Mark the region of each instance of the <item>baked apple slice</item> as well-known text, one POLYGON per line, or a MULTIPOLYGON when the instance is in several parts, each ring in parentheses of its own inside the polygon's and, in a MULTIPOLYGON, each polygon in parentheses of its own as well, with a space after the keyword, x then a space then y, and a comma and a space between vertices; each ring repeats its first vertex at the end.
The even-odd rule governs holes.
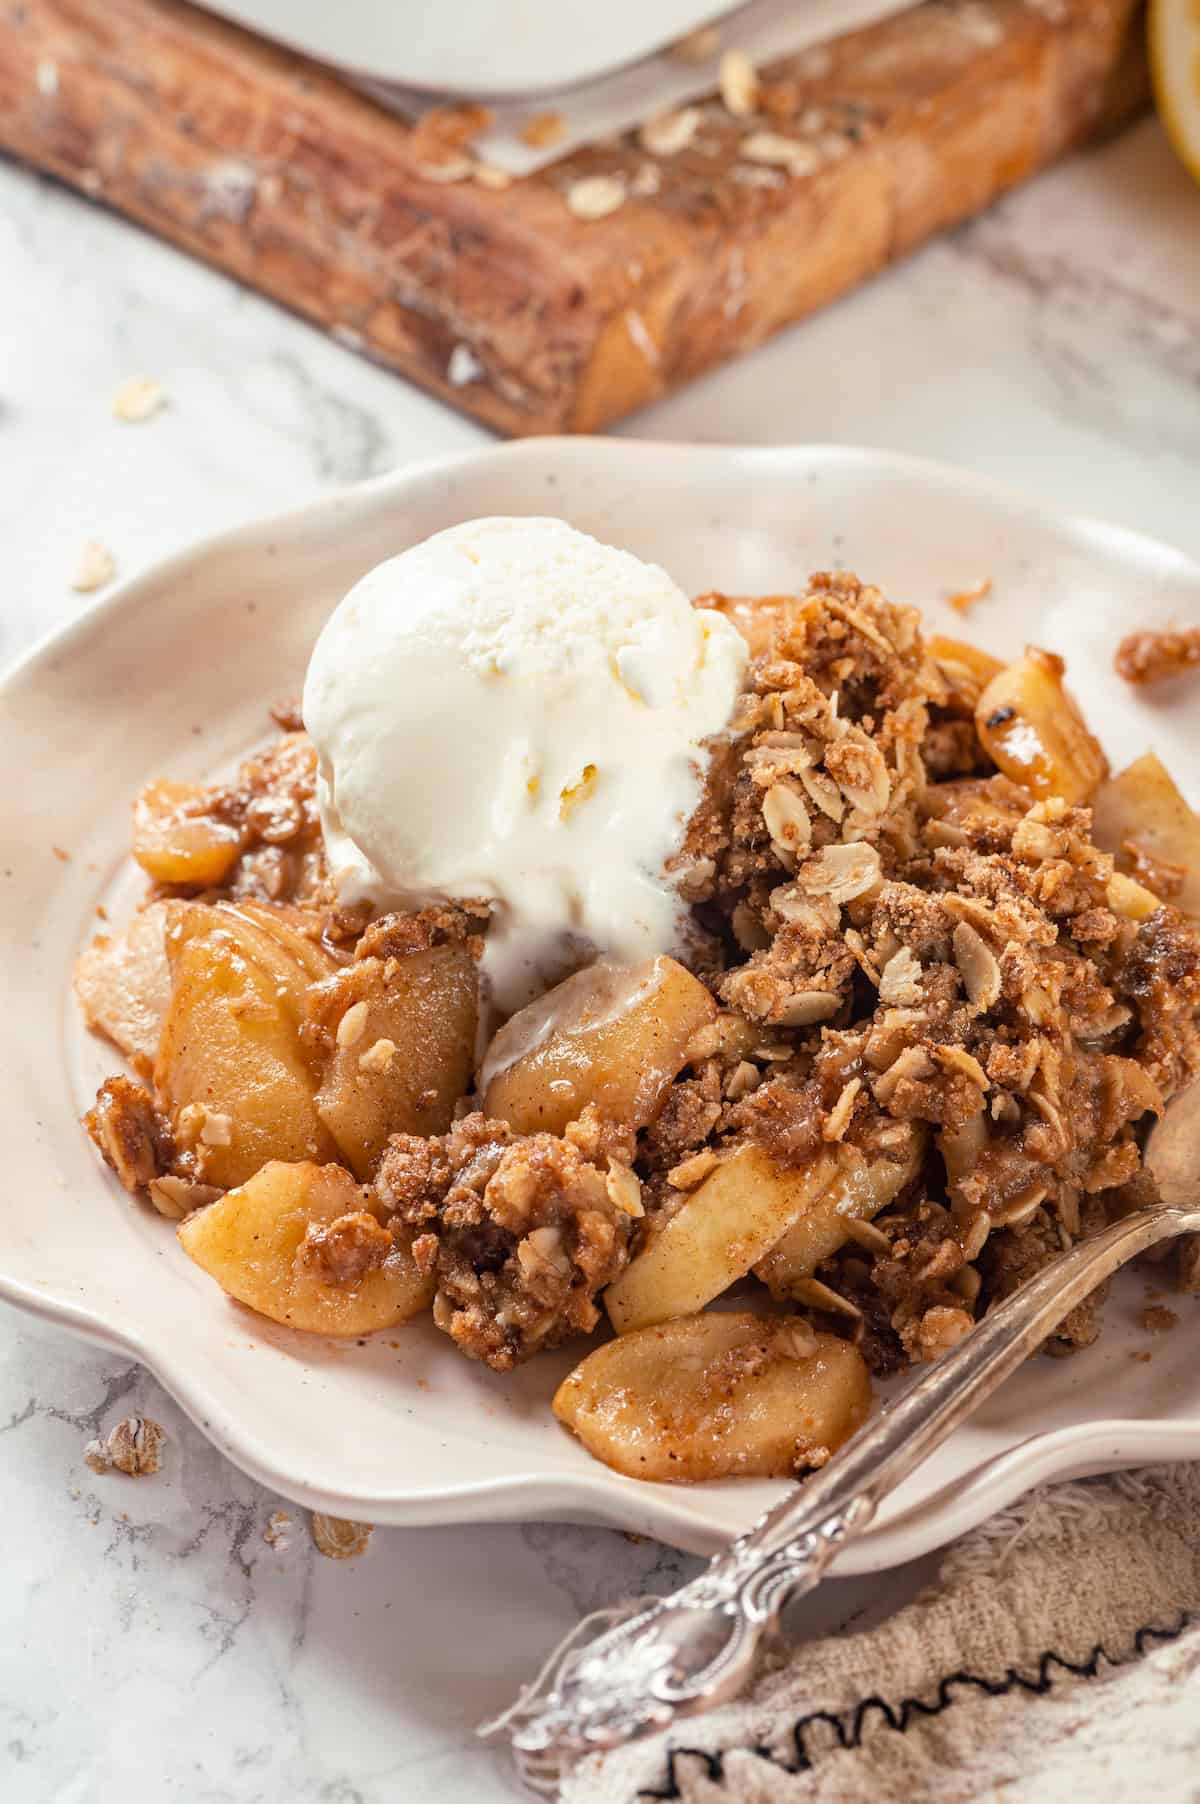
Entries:
POLYGON ((1041 800, 1055 795, 1072 804, 1086 803, 1107 774, 1107 761, 1099 744, 1086 725, 1078 704, 1063 685, 1064 663, 1058 655, 1030 646, 1024 657, 1002 668, 982 689, 975 710, 976 729, 984 748, 1002 773, 1041 800))
POLYGON ((475 958, 465 943, 434 946, 389 959, 366 958, 348 967, 309 994, 309 1021, 330 1052, 316 1100, 317 1113, 355 1175, 365 1180, 374 1173, 389 1137, 396 1132, 430 1137, 449 1130, 455 1106, 470 1086, 476 1033, 478 976, 475 958))
POLYGON ((1004 668, 1003 662, 973 644, 935 634, 929 641, 928 650, 945 682, 947 691, 945 705, 957 713, 971 716, 984 689, 1004 668))
POLYGON ((924 1156, 926 1133, 920 1124, 908 1123, 908 1144, 890 1148, 887 1157, 851 1146, 840 1146, 830 1180, 774 1247, 754 1265, 754 1271, 777 1298, 791 1297, 797 1284, 812 1277, 818 1264, 838 1251, 851 1237, 849 1223, 871 1219, 892 1203, 917 1172, 924 1156))
POLYGON ((1146 887, 1190 916, 1200 916, 1200 816, 1190 806, 1157 756, 1148 752, 1101 786, 1094 799, 1094 843, 1113 854, 1121 871, 1141 880, 1146 887))
POLYGON ((373 1196, 340 1166, 270 1161, 244 1185, 190 1215, 176 1230, 186 1253, 233 1298, 275 1321, 305 1331, 352 1337, 394 1326, 425 1310, 432 1300, 433 1280, 418 1273, 406 1240, 398 1238, 377 1219, 373 1196))
POLYGON ((234 904, 221 902, 216 905, 220 910, 235 909, 239 918, 256 926, 313 982, 318 982, 329 976, 334 964, 320 941, 322 922, 319 916, 289 904, 263 902, 247 899, 234 904))
POLYGON ((786 1233, 799 1218, 812 1211, 836 1179, 839 1151, 832 1148, 793 1168, 778 1166, 761 1146, 748 1144, 727 1155, 659 1230, 652 1229, 641 1250, 605 1294, 606 1309, 618 1334, 694 1313, 745 1275, 786 1233))
POLYGON ((216 819, 208 811, 211 795, 202 785, 158 780, 147 785, 134 801, 132 850, 135 860, 157 882, 209 888, 223 882, 240 854, 242 839, 240 827, 216 819))
POLYGON ((241 911, 223 904, 171 903, 165 940, 173 985, 155 1064, 155 1088, 170 1118, 177 1146, 195 1154, 199 1176, 208 1183, 229 1189, 243 1183, 270 1160, 327 1160, 335 1157, 335 1145, 316 1108, 317 1080, 299 1033, 309 974, 241 911))
POLYGON ((730 1476, 776 1477, 824 1463, 864 1421, 870 1409, 871 1389, 866 1365, 854 1346, 836 1336, 816 1332, 800 1317, 763 1317, 747 1312, 711 1312, 647 1327, 597 1348, 561 1384, 552 1403, 556 1415, 597 1459, 629 1477, 680 1483, 730 1476))
POLYGON ((637 1129, 656 1117, 668 1088, 688 1060, 688 1048, 696 1031, 717 1018, 717 1005, 705 986, 673 958, 659 957, 630 967, 602 961, 583 969, 516 1014, 494 1037, 481 1069, 479 1086, 486 1115, 507 1122, 518 1133, 546 1132, 558 1135, 591 1103, 610 1118, 637 1129))
POLYGON ((79 957, 74 972, 75 991, 88 1027, 113 1041, 141 1077, 151 1076, 172 987, 164 940, 168 904, 155 901, 139 911, 122 931, 96 937, 79 957))

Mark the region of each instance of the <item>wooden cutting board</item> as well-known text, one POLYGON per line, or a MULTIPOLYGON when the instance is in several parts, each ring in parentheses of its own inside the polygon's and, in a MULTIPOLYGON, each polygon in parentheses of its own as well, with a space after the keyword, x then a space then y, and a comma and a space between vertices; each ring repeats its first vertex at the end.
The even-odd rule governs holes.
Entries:
MULTIPOLYGON (((1146 99, 1138 0, 935 0, 765 70, 772 115, 737 119, 712 99, 690 144, 673 156, 649 154, 634 134, 572 155, 504 189, 432 180, 413 130, 320 67, 174 0, 0 0, 0 145, 214 264, 505 433, 596 430, 761 341, 850 288, 1076 145, 1132 115, 1146 99), (567 197, 583 177, 615 177, 628 198, 604 218, 577 218, 567 197), (791 169, 758 158, 766 130, 804 144, 791 169)), ((873 347, 885 381, 887 346, 873 347)))

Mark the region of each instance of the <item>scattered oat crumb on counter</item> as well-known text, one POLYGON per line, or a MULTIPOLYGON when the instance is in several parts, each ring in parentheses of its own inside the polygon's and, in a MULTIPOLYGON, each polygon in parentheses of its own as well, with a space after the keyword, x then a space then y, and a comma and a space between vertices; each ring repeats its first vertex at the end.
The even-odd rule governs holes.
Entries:
POLYGON ((314 1511, 311 1520, 312 1536, 319 1552, 328 1558, 340 1560, 358 1557, 366 1552, 373 1530, 373 1525, 359 1523, 314 1511))
POLYGON ((1148 1363, 1152 1360, 1153 1356, 1151 1352, 1145 1349, 1132 1351, 1129 1356, 1133 1362, 1144 1364, 1148 1363))
POLYGON ((538 149, 551 147, 561 141, 566 131, 566 123, 561 113, 551 110, 536 113, 522 127, 519 135, 527 146, 538 149))
POLYGON ((947 605, 959 614, 966 615, 976 603, 985 599, 991 594, 993 587, 992 578, 984 578, 973 585, 946 595, 947 605))
POLYGON ((283 1510, 275 1510, 270 1515, 264 1527, 262 1537, 265 1543, 276 1551, 283 1552, 292 1544, 291 1528, 292 1518, 290 1512, 283 1510))
POLYGON ((159 1471, 161 1449, 166 1437, 163 1428, 152 1417, 129 1416, 123 1419, 112 1429, 105 1441, 95 1437, 85 1445, 83 1459, 92 1471, 102 1475, 114 1469, 130 1477, 152 1476, 159 1471))
POLYGON ((136 378, 123 385, 114 396, 112 407, 114 417, 122 423, 141 423, 150 419, 167 405, 167 393, 162 384, 153 378, 136 378))
POLYGON ((116 561, 111 551, 99 541, 89 540, 82 547, 76 559, 69 578, 70 588, 79 593, 91 593, 103 587, 112 580, 116 572, 116 561))
POLYGON ((67 863, 71 862, 71 855, 69 851, 55 844, 51 849, 54 857, 59 861, 63 863, 67 863))
POLYGON ((1182 629, 1138 630, 1124 637, 1120 642, 1114 657, 1114 667, 1118 675, 1133 686, 1147 686, 1166 680, 1200 664, 1200 627, 1182 629))
POLYGON ((1146 1332, 1158 1335, 1169 1332, 1178 1325, 1179 1318, 1173 1310, 1161 1305, 1153 1305, 1144 1309, 1139 1316, 1139 1324, 1146 1332))

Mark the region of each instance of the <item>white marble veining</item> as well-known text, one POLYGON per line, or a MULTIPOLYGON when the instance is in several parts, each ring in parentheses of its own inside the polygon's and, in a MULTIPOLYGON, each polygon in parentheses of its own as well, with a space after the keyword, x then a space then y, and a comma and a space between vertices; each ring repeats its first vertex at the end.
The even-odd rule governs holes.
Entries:
MULTIPOLYGON (((0 1576, 0 1794, 7 1804, 105 1804, 146 1799, 243 1804, 487 1804, 517 1795, 502 1758, 475 1743, 473 1724, 502 1704, 578 1614, 637 1589, 669 1589, 692 1565, 681 1555, 611 1533, 554 1526, 377 1532, 365 1558, 337 1565, 316 1555, 298 1510, 289 1547, 267 1547, 261 1532, 277 1502, 225 1464, 143 1372, 0 1307, 0 1497, 6 1554, 0 1576), (143 1407, 169 1430, 164 1470, 146 1481, 94 1476, 81 1459, 88 1438, 143 1407)), ((1200 553, 1200 200, 1152 124, 1040 181, 849 300, 623 428, 637 435, 695 439, 855 441, 936 455, 1034 489, 1050 501, 1117 519, 1200 553)), ((0 662, 79 609, 66 577, 84 539, 104 541, 124 574, 207 532, 398 464, 476 443, 482 431, 230 283, 50 184, 0 166, 0 520, 0 662), (123 381, 146 373, 166 385, 169 408, 142 426, 115 423, 110 398, 123 381)), ((919 1574, 829 1586, 808 1617, 827 1626, 900 1598, 919 1574)))

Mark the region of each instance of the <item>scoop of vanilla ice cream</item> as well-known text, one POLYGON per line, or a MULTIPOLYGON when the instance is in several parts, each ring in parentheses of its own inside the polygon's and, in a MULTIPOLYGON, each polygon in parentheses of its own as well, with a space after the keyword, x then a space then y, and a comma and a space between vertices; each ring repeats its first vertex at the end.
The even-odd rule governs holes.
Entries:
POLYGON ((446 530, 375 568, 351 590, 328 621, 313 651, 304 690, 303 717, 319 753, 319 798, 327 851, 342 900, 405 908, 454 899, 485 899, 493 905, 483 964, 495 1005, 505 1014, 522 1005, 591 949, 629 962, 672 950, 678 944, 684 911, 665 871, 701 796, 709 739, 728 727, 748 653, 738 630, 713 610, 697 610, 664 571, 550 518, 486 518, 446 530))

